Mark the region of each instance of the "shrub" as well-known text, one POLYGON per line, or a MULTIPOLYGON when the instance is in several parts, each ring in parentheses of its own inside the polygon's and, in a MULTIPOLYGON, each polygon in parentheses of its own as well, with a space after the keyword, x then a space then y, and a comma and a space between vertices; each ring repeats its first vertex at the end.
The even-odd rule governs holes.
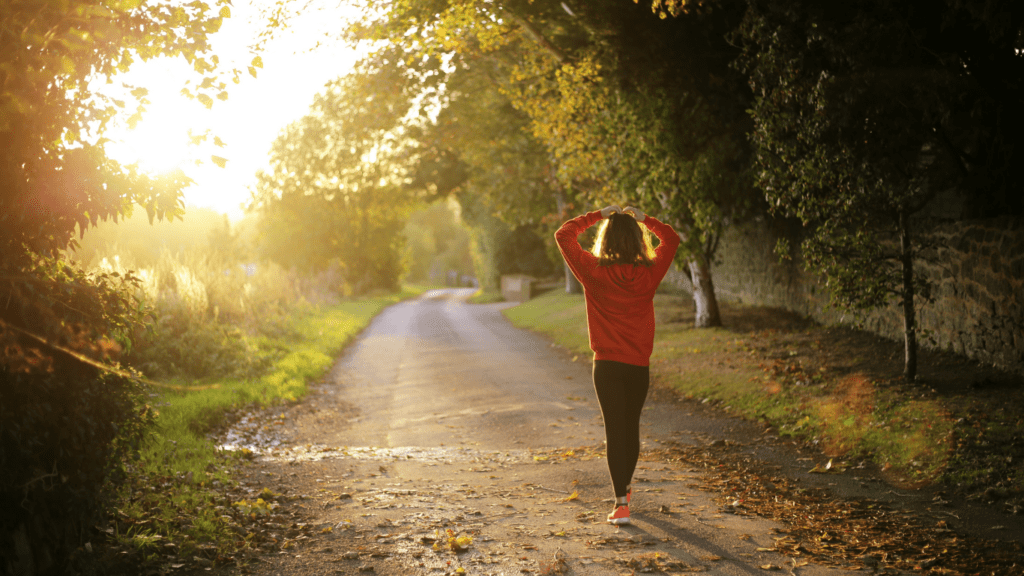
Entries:
POLYGON ((123 296, 138 284, 133 277, 120 275, 88 275, 57 259, 40 258, 35 265, 1 274, 7 304, 0 313, 0 560, 0 573, 49 573, 63 568, 85 528, 95 523, 113 489, 122 481, 126 463, 137 448, 151 413, 143 403, 143 389, 134 379, 102 369, 121 348, 117 342, 136 325, 138 306, 132 298, 123 296))

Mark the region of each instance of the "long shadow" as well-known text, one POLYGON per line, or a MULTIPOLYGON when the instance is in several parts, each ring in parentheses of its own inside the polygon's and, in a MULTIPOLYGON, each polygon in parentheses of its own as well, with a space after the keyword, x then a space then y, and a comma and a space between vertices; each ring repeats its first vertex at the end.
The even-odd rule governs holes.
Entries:
MULTIPOLYGON (((731 551, 714 544, 703 538, 680 528, 676 525, 657 518, 645 513, 632 513, 633 518, 655 526, 672 537, 714 556, 721 558, 720 562, 727 561, 736 566, 740 571, 754 575, 763 575, 764 571, 750 564, 750 561, 739 558, 731 551)), ((648 540, 657 538, 647 530, 635 524, 619 527, 625 532, 642 535, 648 540)), ((678 554, 670 554, 676 561, 691 565, 687 559, 678 554)))

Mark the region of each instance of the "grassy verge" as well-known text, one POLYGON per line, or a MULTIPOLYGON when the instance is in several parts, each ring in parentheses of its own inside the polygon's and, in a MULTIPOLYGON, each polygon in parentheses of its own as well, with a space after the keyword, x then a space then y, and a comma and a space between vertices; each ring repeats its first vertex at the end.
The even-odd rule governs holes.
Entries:
POLYGON ((493 291, 485 290, 481 288, 470 297, 467 301, 472 304, 483 304, 499 302, 503 302, 504 298, 500 291, 493 291))
MULTIPOLYGON (((651 366, 653 381, 671 386, 687 397, 718 406, 736 415, 770 424, 780 434, 818 445, 839 464, 853 460, 871 460, 900 484, 911 485, 943 480, 954 487, 976 490, 979 476, 1018 495, 1024 487, 1024 469, 1003 449, 980 458, 977 450, 963 450, 966 445, 987 449, 988 439, 1024 433, 1024 423, 1019 416, 1000 418, 996 410, 981 408, 1007 402, 1005 395, 998 395, 991 400, 956 392, 974 378, 970 361, 938 355, 924 359, 922 384, 911 386, 899 382, 899 363, 893 350, 900 345, 845 328, 823 327, 783 311, 722 304, 724 328, 693 329, 692 303, 686 295, 657 295, 655 301, 658 326, 651 366), (992 461, 1001 461, 1003 467, 994 473, 992 461)), ((589 355, 583 297, 555 292, 504 311, 515 325, 547 334, 562 346, 589 355)))
POLYGON ((268 343, 283 352, 266 374, 254 379, 208 382, 190 388, 179 382, 168 382, 181 388, 164 391, 155 399, 159 412, 155 426, 142 449, 140 459, 134 466, 128 486, 119 494, 115 518, 108 532, 113 536, 114 547, 137 555, 142 562, 159 559, 170 550, 180 557, 207 550, 212 556, 223 558, 248 547, 248 536, 231 515, 241 508, 252 514, 253 503, 233 501, 226 493, 233 483, 232 470, 245 454, 220 451, 207 436, 208 431, 220 422, 227 411, 247 406, 262 406, 297 400, 307 392, 307 383, 323 375, 346 344, 387 306, 423 292, 424 287, 408 287, 398 294, 379 296, 344 303, 329 308, 308 310, 296 316, 287 335, 268 343))

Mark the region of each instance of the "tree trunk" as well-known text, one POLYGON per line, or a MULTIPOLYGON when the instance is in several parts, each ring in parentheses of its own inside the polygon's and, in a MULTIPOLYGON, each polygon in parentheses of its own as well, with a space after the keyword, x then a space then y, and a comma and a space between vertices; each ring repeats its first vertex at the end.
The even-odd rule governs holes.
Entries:
POLYGON ((904 376, 908 381, 912 381, 916 378, 917 364, 916 316, 914 300, 915 296, 913 262, 913 257, 908 218, 905 212, 899 214, 900 256, 902 267, 902 293, 904 320, 905 352, 905 359, 904 376))
POLYGON ((582 294, 583 292, 582 285, 574 275, 569 267, 567 263, 563 262, 565 274, 565 292, 568 294, 582 294))
MULTIPOLYGON (((582 286, 569 267, 567 263, 563 260, 563 264, 565 276, 565 292, 568 294, 583 294, 582 286)), ((565 210, 566 206, 566 201, 563 191, 556 184, 555 192, 556 207, 561 221, 566 218, 565 210)))
POLYGON ((697 256, 688 263, 693 291, 693 298, 695 305, 695 328, 721 326, 721 320, 712 280, 710 263, 702 256, 697 256))

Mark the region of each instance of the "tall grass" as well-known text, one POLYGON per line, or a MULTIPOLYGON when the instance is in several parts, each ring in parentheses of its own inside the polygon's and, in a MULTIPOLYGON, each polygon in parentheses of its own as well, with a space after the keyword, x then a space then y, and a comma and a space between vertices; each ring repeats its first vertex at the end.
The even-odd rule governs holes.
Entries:
POLYGON ((198 380, 214 378, 251 377, 263 373, 285 352, 277 340, 299 336, 289 322, 294 315, 321 306, 339 303, 343 280, 335 270, 312 277, 302 277, 273 263, 233 260, 221 251, 192 248, 176 252, 165 250, 151 267, 136 268, 129 255, 112 254, 99 259, 98 267, 106 271, 125 272, 132 269, 141 280, 140 300, 149 310, 149 328, 133 335, 126 361, 152 378, 198 380))

